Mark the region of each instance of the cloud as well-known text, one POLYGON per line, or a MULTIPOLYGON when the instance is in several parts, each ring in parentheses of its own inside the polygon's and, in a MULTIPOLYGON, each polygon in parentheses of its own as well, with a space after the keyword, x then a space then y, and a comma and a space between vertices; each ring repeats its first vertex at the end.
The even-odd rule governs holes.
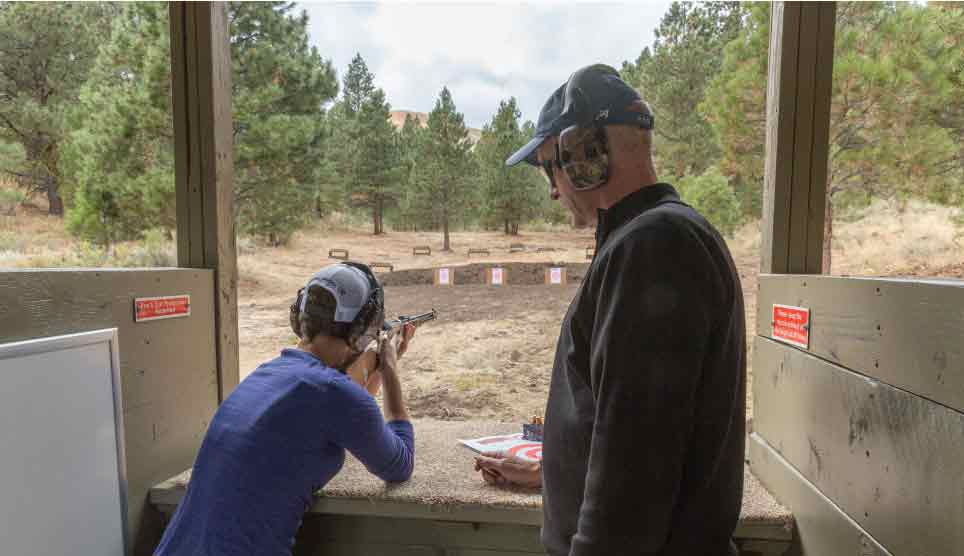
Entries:
POLYGON ((642 49, 653 42, 653 31, 670 2, 634 4, 601 2, 591 3, 453 3, 298 4, 309 12, 311 41, 342 75, 355 52, 360 52, 375 75, 376 84, 384 89, 393 108, 430 112, 443 86, 448 86, 468 125, 478 128, 491 119, 501 100, 515 95, 525 118, 535 120, 543 102, 576 68, 601 61, 618 68, 624 60, 634 60, 642 49))

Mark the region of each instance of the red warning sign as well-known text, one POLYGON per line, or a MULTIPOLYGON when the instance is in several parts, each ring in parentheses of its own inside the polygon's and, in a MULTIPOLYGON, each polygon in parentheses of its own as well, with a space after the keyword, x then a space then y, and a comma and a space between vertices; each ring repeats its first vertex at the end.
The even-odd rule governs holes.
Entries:
POLYGON ((810 310, 806 308, 774 304, 772 316, 772 338, 806 349, 809 349, 810 315, 810 310))
POLYGON ((183 295, 142 298, 135 298, 134 303, 134 318, 135 322, 140 322, 170 318, 190 316, 190 295, 185 294, 183 295))

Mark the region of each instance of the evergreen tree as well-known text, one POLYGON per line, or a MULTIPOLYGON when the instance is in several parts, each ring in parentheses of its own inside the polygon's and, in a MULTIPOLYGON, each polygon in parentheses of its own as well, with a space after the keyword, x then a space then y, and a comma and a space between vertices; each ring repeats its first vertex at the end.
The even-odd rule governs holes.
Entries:
POLYGON ((419 194, 425 204, 431 203, 432 210, 443 230, 443 251, 450 251, 450 223, 463 214, 472 193, 469 186, 472 180, 471 173, 470 145, 463 115, 457 111, 454 101, 448 89, 444 86, 428 119, 427 133, 422 154, 419 174, 416 184, 419 189, 419 194))
POLYGON ((109 19, 114 7, 105 3, 64 2, 60 3, 0 2, 0 177, 12 177, 30 193, 45 193, 49 202, 49 214, 63 215, 61 153, 65 136, 65 114, 77 97, 97 54, 98 45, 109 28, 109 19))
MULTIPOLYGON (((308 43, 306 14, 292 15, 293 4, 278 2, 232 3, 228 7, 231 27, 232 93, 236 211, 240 230, 263 237, 273 245, 282 244, 305 219, 326 167, 319 163, 325 139, 323 104, 334 97, 338 89, 333 69, 308 43)), ((125 4, 83 90, 75 118, 77 129, 70 139, 77 197, 70 219, 71 228, 84 235, 107 239, 131 238, 152 227, 173 228, 173 174, 168 17, 166 3, 125 4)))
POLYGON ((240 229, 264 237, 272 244, 283 243, 304 221, 326 171, 323 161, 324 138, 323 105, 335 97, 338 87, 334 69, 308 42, 306 12, 294 13, 294 4, 286 2, 232 2, 228 5, 232 39, 233 91, 233 111, 235 138, 235 186, 240 229))
POLYGON ((427 133, 427 128, 421 124, 416 116, 408 113, 402 128, 399 132, 399 148, 398 152, 400 189, 396 206, 398 222, 402 228, 417 231, 421 223, 422 229, 433 228, 436 224, 430 217, 427 222, 425 216, 432 216, 431 200, 423 198, 419 193, 422 189, 419 185, 419 181, 426 172, 420 165, 424 160, 423 154, 427 133))
POLYGON ((517 235, 520 223, 534 216, 540 206, 540 194, 545 195, 544 180, 540 179, 536 170, 528 165, 506 166, 504 161, 527 141, 528 136, 524 136, 519 126, 520 113, 515 98, 500 102, 499 110, 490 123, 486 124, 474 152, 478 158, 480 170, 479 174, 483 196, 483 210, 487 221, 502 224, 506 234, 517 235))
MULTIPOLYGON (((831 106, 828 196, 825 219, 824 269, 829 273, 834 211, 839 208, 883 197, 928 196, 934 192, 954 190, 955 172, 943 172, 942 162, 955 159, 960 147, 952 126, 942 127, 939 114, 953 113, 935 104, 942 98, 935 90, 953 95, 954 58, 959 53, 954 49, 914 47, 927 33, 925 10, 934 9, 912 4, 872 3, 838 3, 831 106)), ((745 30, 726 48, 723 71, 713 80, 702 107, 725 147, 721 169, 731 180, 745 182, 745 194, 761 198, 765 135, 765 106, 769 25, 769 6, 755 5, 745 30)))
POLYGON ((655 113, 657 124, 655 128, 657 157, 661 167, 678 179, 690 174, 700 174, 715 163, 721 153, 709 124, 697 108, 703 100, 707 83, 719 72, 723 59, 722 48, 735 37, 742 27, 747 8, 739 2, 674 2, 655 31, 656 38, 652 50, 644 49, 634 64, 624 63, 623 73, 640 91, 655 113))
POLYGON ((371 212, 374 235, 384 234, 384 215, 386 206, 398 201, 398 187, 401 174, 398 169, 399 139, 390 121, 390 106, 382 89, 374 87, 374 78, 360 54, 355 54, 344 79, 343 95, 339 103, 336 120, 338 152, 333 154, 343 181, 343 189, 350 197, 352 206, 365 208, 371 212))
POLYGON ((87 82, 80 91, 78 107, 70 113, 69 128, 74 129, 64 149, 64 164, 68 181, 68 200, 72 203, 67 220, 68 229, 81 236, 105 244, 121 239, 134 238, 152 228, 174 229, 176 222, 174 195, 174 158, 171 101, 169 34, 167 7, 159 3, 133 3, 124 5, 121 14, 115 20, 109 39, 102 47, 87 82))

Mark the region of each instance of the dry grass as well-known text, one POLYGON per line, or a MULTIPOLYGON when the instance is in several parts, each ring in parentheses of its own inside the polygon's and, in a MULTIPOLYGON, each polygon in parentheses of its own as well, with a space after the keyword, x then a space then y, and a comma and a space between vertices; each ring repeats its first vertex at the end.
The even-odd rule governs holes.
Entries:
MULTIPOLYGON (((463 286, 443 290, 429 286, 388 288, 389 310, 406 313, 438 306, 444 320, 423 328, 404 362, 406 393, 414 414, 445 419, 524 419, 543 412, 559 324, 576 285, 566 287, 518 286, 501 289, 483 286, 463 286)), ((377 238, 358 224, 336 218, 309 226, 295 235, 287 247, 269 248, 243 237, 239 242, 240 296, 239 310, 242 376, 295 340, 287 324, 287 307, 296 289, 319 267, 335 262, 327 257, 329 248, 347 248, 354 261, 392 263, 398 270, 480 262, 585 262, 585 248, 593 244, 593 231, 549 227, 512 238, 497 232, 453 232, 451 252, 440 253, 442 238, 440 232, 392 233, 377 238), (430 257, 412 256, 413 246, 429 245, 434 253, 430 257), (490 257, 467 257, 468 249, 489 248, 490 257), (522 243, 526 251, 509 254, 509 244, 522 243)), ((833 274, 870 275, 964 276, 963 234, 955 222, 961 219, 961 210, 914 202, 902 208, 891 202, 879 202, 834 224, 833 274)), ((145 259, 144 246, 136 242, 118 245, 109 258, 65 234, 61 218, 45 216, 46 207, 39 204, 20 207, 15 216, 0 216, 0 267, 112 265, 145 259)), ((748 338, 755 329, 757 274, 759 266, 760 224, 754 221, 743 226, 728 241, 741 278, 746 304, 748 338)), ((159 249, 173 258, 173 242, 163 242, 159 249)), ((748 388, 748 412, 752 417, 752 387, 748 388)))
POLYGON ((962 262, 964 258, 964 230, 954 224, 961 216, 962 210, 912 200, 903 208, 894 201, 878 201, 836 225, 834 233, 832 272, 839 275, 877 275, 886 276, 900 274, 926 276, 939 269, 962 262))

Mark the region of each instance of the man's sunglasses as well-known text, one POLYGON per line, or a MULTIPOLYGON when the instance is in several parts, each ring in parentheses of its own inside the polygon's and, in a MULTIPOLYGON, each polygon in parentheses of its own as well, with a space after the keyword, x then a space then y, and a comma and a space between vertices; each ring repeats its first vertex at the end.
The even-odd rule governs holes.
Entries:
POLYGON ((563 168, 560 158, 559 146, 557 143, 554 147, 554 158, 549 160, 544 160, 539 163, 548 178, 552 188, 556 188, 556 185, 554 175, 554 170, 563 168))

